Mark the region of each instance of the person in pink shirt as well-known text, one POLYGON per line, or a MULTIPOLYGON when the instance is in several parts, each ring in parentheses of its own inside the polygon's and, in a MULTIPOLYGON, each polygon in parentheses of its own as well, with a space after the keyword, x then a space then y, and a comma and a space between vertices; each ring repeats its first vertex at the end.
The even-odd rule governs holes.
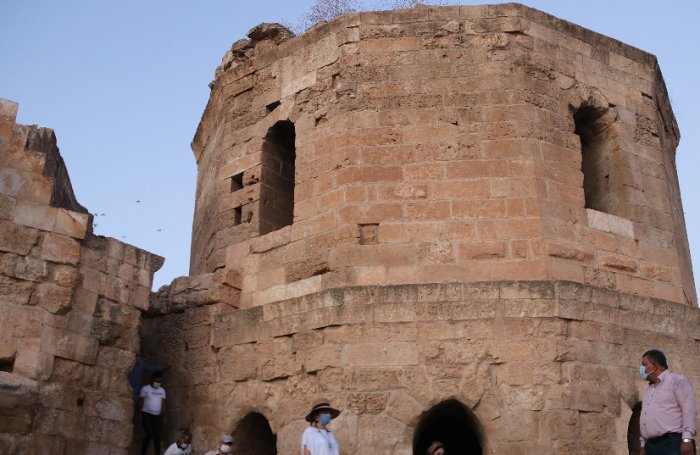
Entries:
POLYGON ((684 376, 670 372, 665 355, 661 351, 654 349, 644 353, 639 371, 643 379, 648 381, 649 385, 643 397, 640 419, 641 446, 640 455, 692 455, 696 454, 695 440, 697 415, 695 393, 689 380, 684 376))

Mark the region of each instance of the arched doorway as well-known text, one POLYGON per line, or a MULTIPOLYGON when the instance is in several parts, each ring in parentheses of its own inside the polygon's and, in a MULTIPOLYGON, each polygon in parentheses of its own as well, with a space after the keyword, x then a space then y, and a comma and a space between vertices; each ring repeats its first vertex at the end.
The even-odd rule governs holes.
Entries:
POLYGON ((276 445, 277 437, 272 431, 268 421, 261 413, 253 412, 245 416, 238 424, 233 434, 234 442, 234 448, 233 453, 243 455, 277 455, 277 450, 276 445))
POLYGON ((439 441, 444 445, 447 454, 472 455, 482 455, 482 449, 480 424, 470 409, 457 400, 451 399, 442 402, 434 406, 422 415, 416 428, 413 441, 413 455, 424 455, 427 449, 433 441, 439 441))
POLYGON ((640 452, 640 418, 642 406, 642 402, 639 402, 634 405, 628 426, 627 439, 629 454, 638 455, 640 452))

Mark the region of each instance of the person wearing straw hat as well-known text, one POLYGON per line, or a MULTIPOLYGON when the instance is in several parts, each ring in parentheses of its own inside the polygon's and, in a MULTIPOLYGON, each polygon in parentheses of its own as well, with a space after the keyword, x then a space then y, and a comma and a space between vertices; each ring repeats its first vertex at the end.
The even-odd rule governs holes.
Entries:
POLYGON ((339 455, 339 446, 332 433, 327 427, 331 420, 337 417, 340 413, 340 411, 331 407, 329 403, 323 403, 315 404, 305 419, 311 426, 305 430, 301 439, 301 447, 302 455, 339 455))

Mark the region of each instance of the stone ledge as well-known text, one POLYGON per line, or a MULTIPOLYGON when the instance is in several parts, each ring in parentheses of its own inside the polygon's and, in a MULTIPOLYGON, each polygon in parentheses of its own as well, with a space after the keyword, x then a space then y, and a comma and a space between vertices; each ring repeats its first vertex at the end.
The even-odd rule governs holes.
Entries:
POLYGON ((394 323, 472 320, 500 318, 555 318, 564 320, 587 321, 628 328, 636 328, 658 333, 677 334, 700 337, 700 310, 681 304, 622 293, 566 281, 508 281, 500 282, 353 287, 345 289, 333 289, 301 297, 217 315, 212 330, 212 345, 217 348, 262 340, 330 326, 370 323, 394 323))

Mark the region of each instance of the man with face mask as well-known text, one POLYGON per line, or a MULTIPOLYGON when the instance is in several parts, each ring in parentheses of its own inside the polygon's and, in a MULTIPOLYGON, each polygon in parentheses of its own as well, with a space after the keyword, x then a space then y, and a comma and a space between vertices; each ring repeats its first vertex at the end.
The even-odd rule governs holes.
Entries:
POLYGON ((219 440, 220 445, 218 451, 210 451, 205 453, 205 455, 221 455, 228 454, 232 453, 233 447, 233 437, 230 435, 223 435, 220 441, 219 440))
POLYGON ((166 406, 166 391, 161 387, 162 379, 162 373, 154 373, 151 384, 142 387, 139 396, 139 409, 141 409, 141 415, 144 432, 144 436, 141 449, 141 455, 146 455, 147 450, 152 438, 154 445, 154 455, 161 455, 161 441, 160 434, 162 426, 165 420, 166 406))
POLYGON ((302 436, 301 443, 301 447, 302 455, 339 455, 339 446, 332 433, 327 427, 331 420, 339 415, 340 411, 331 407, 328 403, 320 403, 315 405, 305 419, 310 423, 310 427, 305 430, 302 436))
POLYGON ((192 447, 191 443, 192 439, 192 433, 188 430, 183 430, 180 437, 177 441, 167 448, 163 455, 192 455, 192 447))
POLYGON ((649 385, 643 397, 640 419, 641 446, 640 455, 692 455, 696 453, 695 440, 697 415, 695 394, 692 385, 686 377, 669 371, 665 355, 661 351, 654 349, 644 353, 639 371, 643 379, 648 381, 649 385))

